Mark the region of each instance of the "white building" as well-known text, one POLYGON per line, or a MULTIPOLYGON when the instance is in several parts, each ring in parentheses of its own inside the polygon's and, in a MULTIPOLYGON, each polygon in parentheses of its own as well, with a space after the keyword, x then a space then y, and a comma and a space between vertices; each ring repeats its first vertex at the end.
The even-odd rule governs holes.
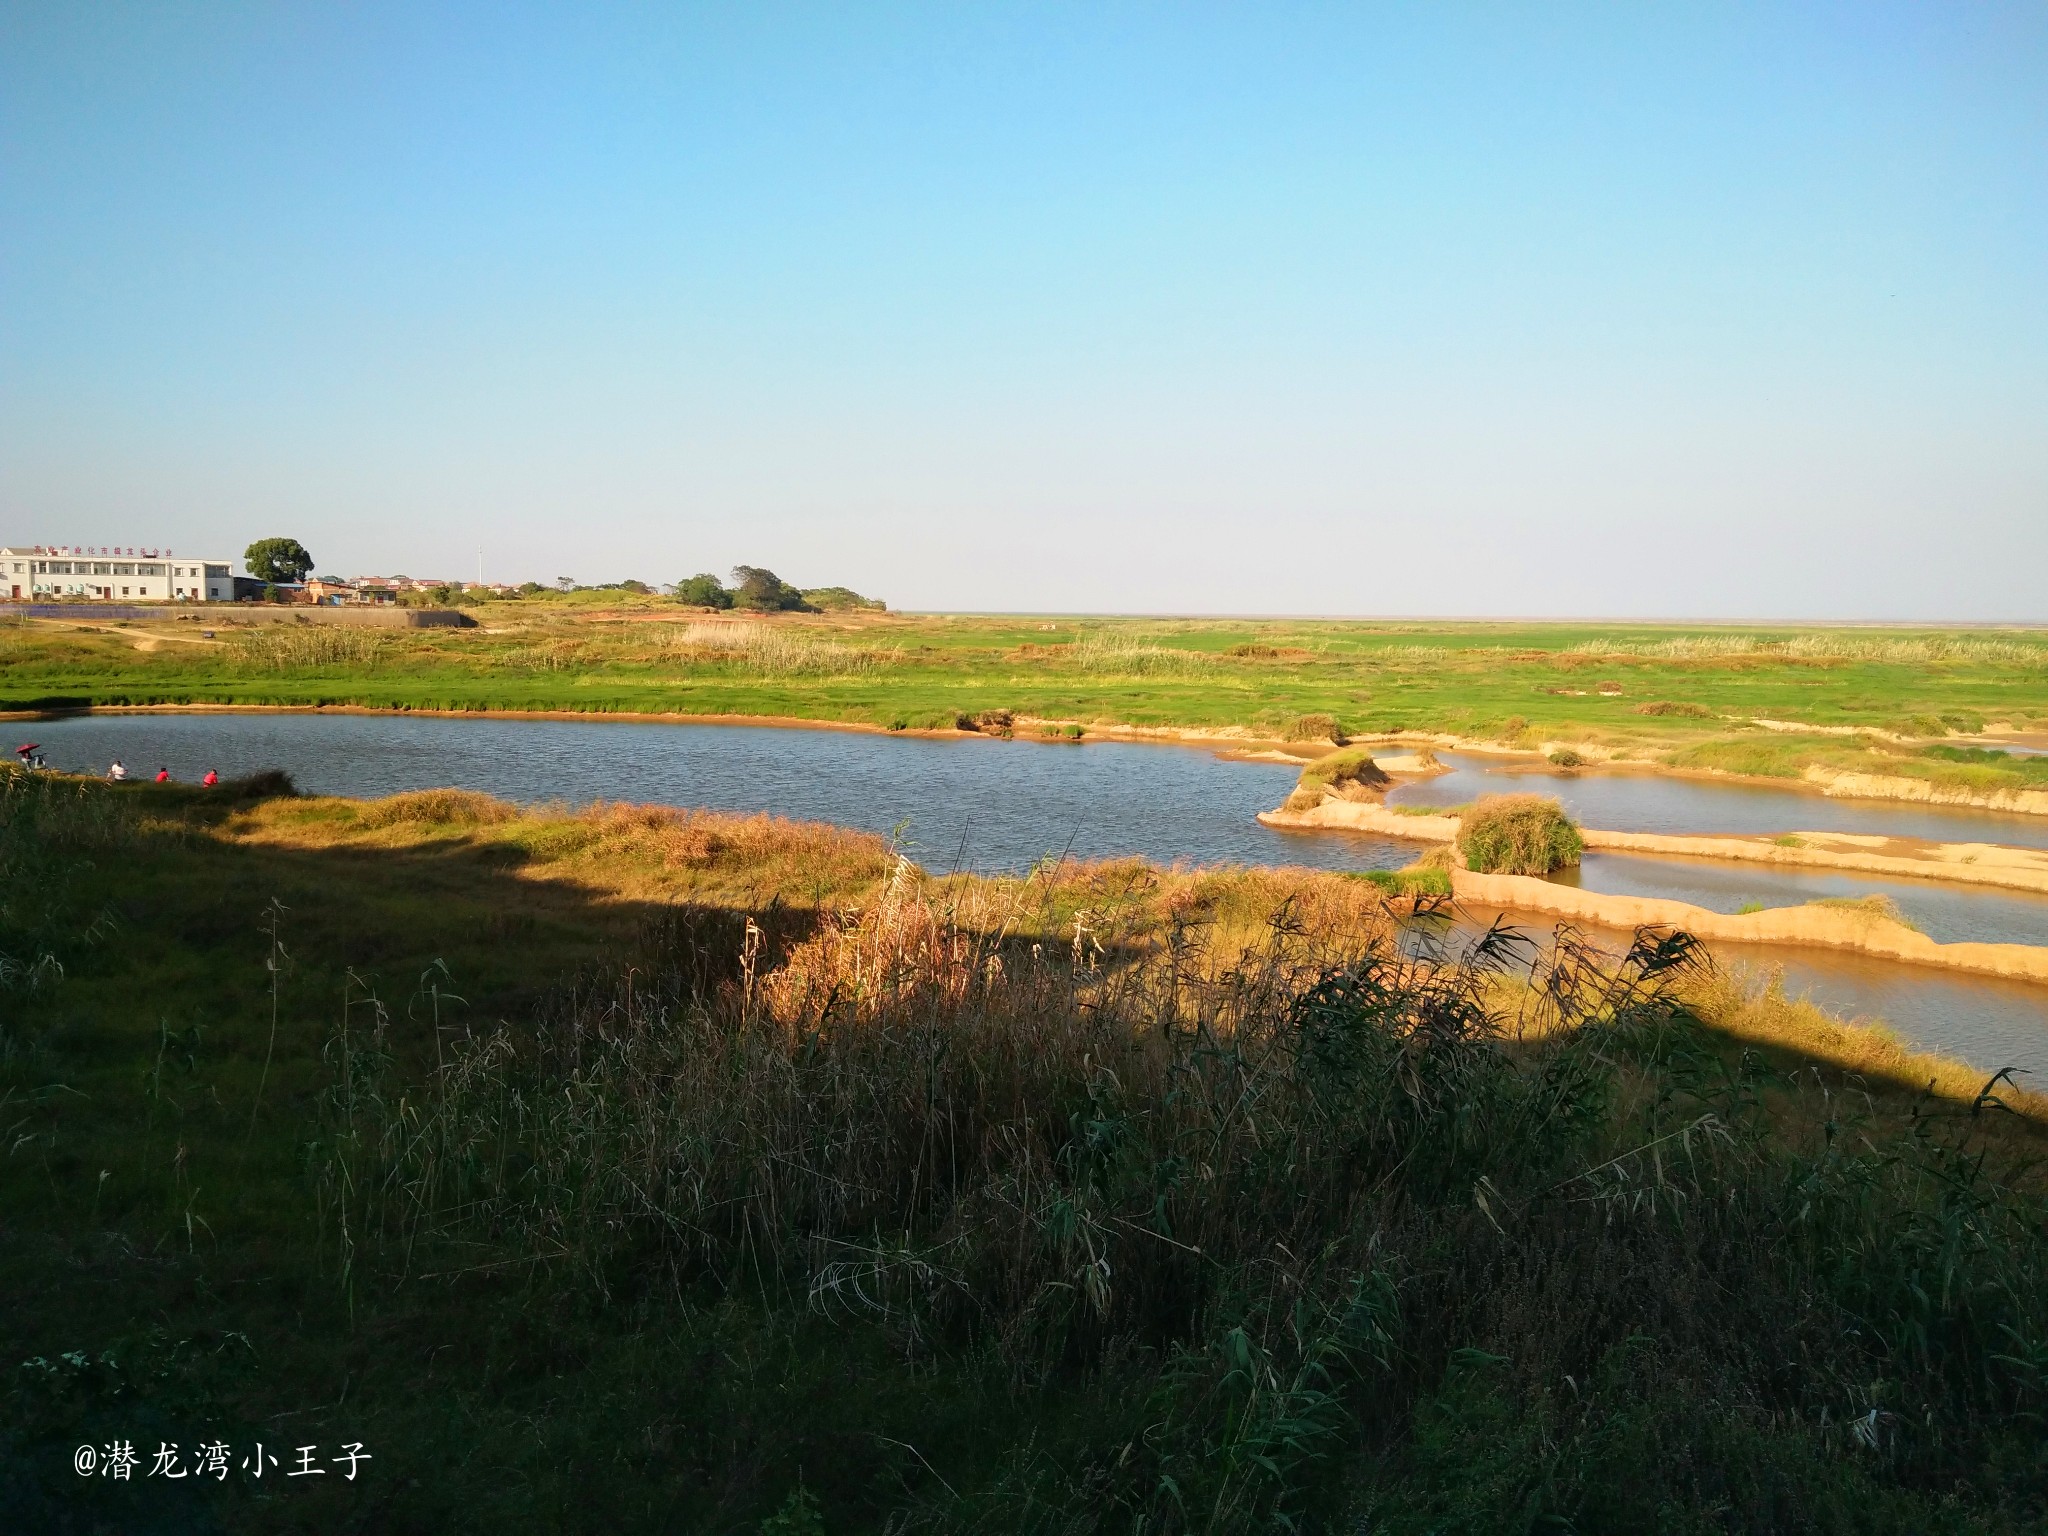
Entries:
POLYGON ((68 597, 108 602, 225 602, 234 600, 233 566, 228 562, 177 557, 170 550, 36 545, 31 547, 0 547, 0 599, 15 601, 46 601, 68 597))

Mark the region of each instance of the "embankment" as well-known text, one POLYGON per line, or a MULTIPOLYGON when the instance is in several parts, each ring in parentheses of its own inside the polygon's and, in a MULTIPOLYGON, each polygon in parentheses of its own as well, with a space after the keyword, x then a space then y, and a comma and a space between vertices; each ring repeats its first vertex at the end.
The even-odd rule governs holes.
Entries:
POLYGON ((1784 944, 1852 950, 1908 963, 2048 984, 2048 947, 2011 944, 1961 943, 1942 944, 1880 916, 1831 907, 1799 906, 1735 915, 1717 913, 1682 902, 1590 892, 1532 877, 1483 874, 1453 868, 1451 876, 1456 898, 1478 905, 1541 914, 1620 930, 1652 924, 1682 929, 1710 941, 1784 944))
POLYGON ((1804 778, 1828 796, 1842 798, 1883 799, 2042 815, 2048 815, 2048 790, 2018 789, 1985 791, 1946 786, 1927 780, 1902 776, 1849 772, 1813 765, 1806 768, 1804 778))
MULTIPOLYGON (((1958 844, 1816 832, 1786 833, 1788 841, 1720 835, 1669 835, 1584 828, 1581 833, 1587 848, 1906 877, 2048 894, 2048 852, 1983 843, 1958 844)), ((1375 802, 1330 799, 1309 810, 1261 812, 1260 822, 1280 828, 1332 828, 1438 843, 1453 842, 1459 829, 1456 816, 1402 814, 1375 802)))

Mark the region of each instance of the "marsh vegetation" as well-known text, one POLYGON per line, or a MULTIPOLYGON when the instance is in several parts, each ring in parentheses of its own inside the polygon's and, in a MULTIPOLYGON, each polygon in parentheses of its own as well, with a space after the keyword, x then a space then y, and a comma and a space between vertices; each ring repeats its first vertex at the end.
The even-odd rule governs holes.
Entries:
MULTIPOLYGON (((1683 936, 1647 931, 1623 954, 1562 934, 1441 935, 1369 884, 1302 873, 1050 865, 1021 877, 931 879, 874 838, 793 823, 625 807, 538 813, 448 791, 360 802, 9 780, 0 859, 45 899, 6 907, 0 950, 60 967, 9 993, 3 1082, 20 1178, 0 1190, 11 1248, 5 1443, 9 1507, 35 1514, 77 1497, 68 1447, 110 1434, 250 1433, 287 1415, 294 1436, 370 1443, 379 1530, 560 1526, 742 1532, 812 1499, 827 1531, 1501 1530, 2021 1530, 2048 1511, 2039 1437, 2046 1266, 2035 1103, 1713 975, 1683 936)), ((344 1484, 261 1502, 230 1486, 198 1495, 230 1529, 343 1529, 364 1516, 344 1484)), ((92 1518, 120 1520, 141 1502, 110 1484, 92 1518)))
POLYGON ((1795 778, 1811 767, 1920 779, 1969 794, 2048 787, 2048 760, 1947 743, 1949 732, 2048 726, 2048 640, 2040 632, 1836 631, 1733 632, 1609 626, 903 616, 852 609, 817 615, 757 613, 737 623, 691 618, 671 600, 622 592, 557 594, 472 607, 479 629, 372 633, 300 629, 207 645, 147 627, 0 624, 0 700, 15 706, 58 703, 352 704, 368 707, 790 716, 934 730, 999 709, 1026 723, 1225 729, 1302 742, 1421 732, 1577 756, 1590 765, 1616 755, 1686 767, 1795 778))

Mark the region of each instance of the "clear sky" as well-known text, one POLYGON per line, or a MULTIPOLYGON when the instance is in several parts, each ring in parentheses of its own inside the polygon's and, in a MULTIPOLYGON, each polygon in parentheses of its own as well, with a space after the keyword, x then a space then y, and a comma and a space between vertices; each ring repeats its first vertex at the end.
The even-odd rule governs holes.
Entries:
POLYGON ((301 537, 327 571, 473 576, 480 544, 491 579, 667 580, 749 561, 805 585, 845 583, 910 608, 1414 614, 2048 618, 2048 5, 1790 5, 688 5, 0 3, 0 542, 166 543, 210 554, 274 533, 301 537))

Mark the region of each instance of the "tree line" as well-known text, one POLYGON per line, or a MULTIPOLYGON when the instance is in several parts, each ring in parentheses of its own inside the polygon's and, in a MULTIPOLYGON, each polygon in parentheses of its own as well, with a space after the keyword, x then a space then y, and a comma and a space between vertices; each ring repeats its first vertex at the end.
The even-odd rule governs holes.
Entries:
MULTIPOLYGON (((756 612, 817 612, 853 609, 885 610, 886 604, 842 586, 800 590, 764 566, 740 565, 732 569, 730 587, 712 573, 698 573, 668 587, 667 592, 683 604, 715 611, 740 610, 756 612)), ((251 544, 244 554, 248 573, 271 585, 303 582, 315 568, 314 558, 298 540, 286 538, 266 538, 251 544)), ((587 589, 571 577, 558 577, 552 591, 614 590, 652 596, 658 589, 632 578, 587 589)), ((465 597, 461 588, 452 584, 428 594, 443 602, 460 602, 465 597)), ((531 580, 515 590, 522 597, 538 596, 552 589, 531 580)))

